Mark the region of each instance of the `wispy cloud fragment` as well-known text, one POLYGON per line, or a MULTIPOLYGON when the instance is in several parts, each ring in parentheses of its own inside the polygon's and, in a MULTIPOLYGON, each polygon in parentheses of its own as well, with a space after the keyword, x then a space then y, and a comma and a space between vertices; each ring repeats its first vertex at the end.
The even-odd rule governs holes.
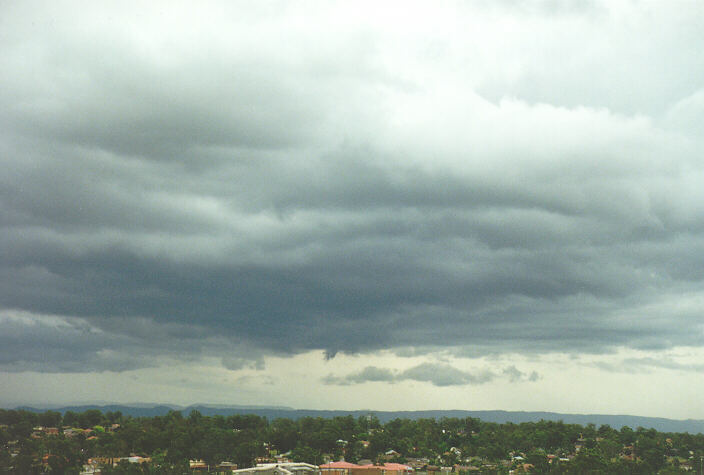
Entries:
POLYGON ((513 383, 524 381, 536 381, 539 377, 538 373, 534 371, 527 375, 512 365, 499 373, 486 369, 482 369, 474 371, 465 371, 445 363, 439 363, 425 362, 401 371, 373 366, 368 366, 361 370, 344 376, 336 376, 331 374, 321 379, 325 384, 336 385, 347 385, 374 382, 399 383, 409 381, 425 382, 439 387, 484 384, 495 380, 504 377, 513 383))

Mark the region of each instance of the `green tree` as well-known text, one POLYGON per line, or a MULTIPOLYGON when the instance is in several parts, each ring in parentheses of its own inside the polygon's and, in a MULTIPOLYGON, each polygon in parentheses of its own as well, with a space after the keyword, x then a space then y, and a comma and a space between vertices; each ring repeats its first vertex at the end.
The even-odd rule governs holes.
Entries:
POLYGON ((604 473, 606 470, 608 465, 602 454, 597 449, 583 448, 570 463, 571 469, 580 474, 597 473, 604 473))
POLYGON ((295 423, 289 419, 278 418, 273 422, 269 436, 269 439, 279 451, 286 452, 296 447, 297 442, 299 439, 299 434, 295 423))
POLYGON ((78 414, 72 411, 66 411, 63 416, 63 425, 67 425, 73 427, 78 426, 78 414))
POLYGON ((102 411, 95 409, 90 409, 78 415, 78 423, 79 427, 86 429, 92 427, 96 425, 100 425, 103 419, 102 411))
POLYGON ((62 416, 59 412, 53 411, 47 411, 38 415, 38 421, 39 425, 46 427, 57 427, 61 425, 62 416))
POLYGON ((294 462, 302 462, 312 464, 319 464, 322 462, 321 455, 319 451, 309 446, 300 444, 292 451, 292 458, 294 462))
POLYGON ((526 463, 534 465, 534 472, 539 473, 546 473, 549 469, 549 465, 547 455, 544 450, 540 449, 535 449, 526 454, 526 463))
POLYGON ((602 453, 604 457, 607 461, 612 459, 618 456, 621 452, 622 448, 621 444, 613 440, 609 439, 602 439, 597 444, 597 449, 602 453))

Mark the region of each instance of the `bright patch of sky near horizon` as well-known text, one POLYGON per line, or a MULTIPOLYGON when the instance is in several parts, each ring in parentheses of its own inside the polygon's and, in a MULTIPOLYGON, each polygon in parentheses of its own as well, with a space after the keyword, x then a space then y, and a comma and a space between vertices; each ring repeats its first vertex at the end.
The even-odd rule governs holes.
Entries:
POLYGON ((695 1, 507 2, 187 2, 3 3, 0 11, 0 244, 0 404, 85 401, 262 404, 338 409, 492 409, 616 413, 704 419, 697 395, 703 390, 704 276, 704 6, 695 1), (40 384, 54 400, 37 399, 40 384))

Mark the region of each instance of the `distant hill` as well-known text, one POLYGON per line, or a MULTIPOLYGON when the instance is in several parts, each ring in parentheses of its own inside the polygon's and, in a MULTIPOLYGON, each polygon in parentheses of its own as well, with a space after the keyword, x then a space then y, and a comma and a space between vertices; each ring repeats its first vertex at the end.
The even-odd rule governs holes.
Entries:
POLYGON ((405 411, 385 411, 363 410, 348 411, 340 410, 306 410, 283 407, 255 406, 197 405, 185 407, 172 405, 154 405, 140 404, 122 405, 113 404, 109 405, 84 405, 60 407, 31 407, 21 406, 15 408, 36 412, 43 412, 49 409, 64 413, 68 411, 81 412, 91 409, 97 409, 103 412, 116 411, 135 417, 151 417, 164 415, 175 409, 186 416, 194 409, 207 416, 219 415, 226 416, 240 414, 254 414, 272 420, 278 418, 298 419, 304 417, 320 417, 327 418, 350 415, 357 417, 373 414, 383 423, 396 418, 414 419, 451 417, 458 418, 474 417, 487 422, 508 423, 536 422, 540 420, 562 421, 566 423, 584 425, 592 423, 598 426, 606 424, 617 429, 626 426, 636 429, 637 427, 652 428, 662 432, 688 432, 693 434, 704 433, 704 420, 682 420, 624 415, 582 414, 564 414, 549 412, 485 411, 449 410, 405 411))

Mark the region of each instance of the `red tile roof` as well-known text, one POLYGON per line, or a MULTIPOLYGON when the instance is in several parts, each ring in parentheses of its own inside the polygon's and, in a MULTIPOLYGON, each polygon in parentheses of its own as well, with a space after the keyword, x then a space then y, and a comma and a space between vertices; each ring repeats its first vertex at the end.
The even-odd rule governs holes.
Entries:
POLYGON ((339 462, 334 462, 326 464, 320 465, 320 468, 337 469, 346 469, 359 468, 362 466, 348 462, 342 461, 337 461, 339 462))
POLYGON ((318 466, 322 469, 382 469, 392 471, 406 471, 413 470, 412 467, 403 464, 395 463, 385 463, 382 465, 367 464, 369 465, 359 465, 343 461, 339 461, 318 466))
POLYGON ((403 464, 397 463, 385 463, 384 465, 384 469, 389 470, 404 471, 411 470, 413 469, 409 466, 403 464))

